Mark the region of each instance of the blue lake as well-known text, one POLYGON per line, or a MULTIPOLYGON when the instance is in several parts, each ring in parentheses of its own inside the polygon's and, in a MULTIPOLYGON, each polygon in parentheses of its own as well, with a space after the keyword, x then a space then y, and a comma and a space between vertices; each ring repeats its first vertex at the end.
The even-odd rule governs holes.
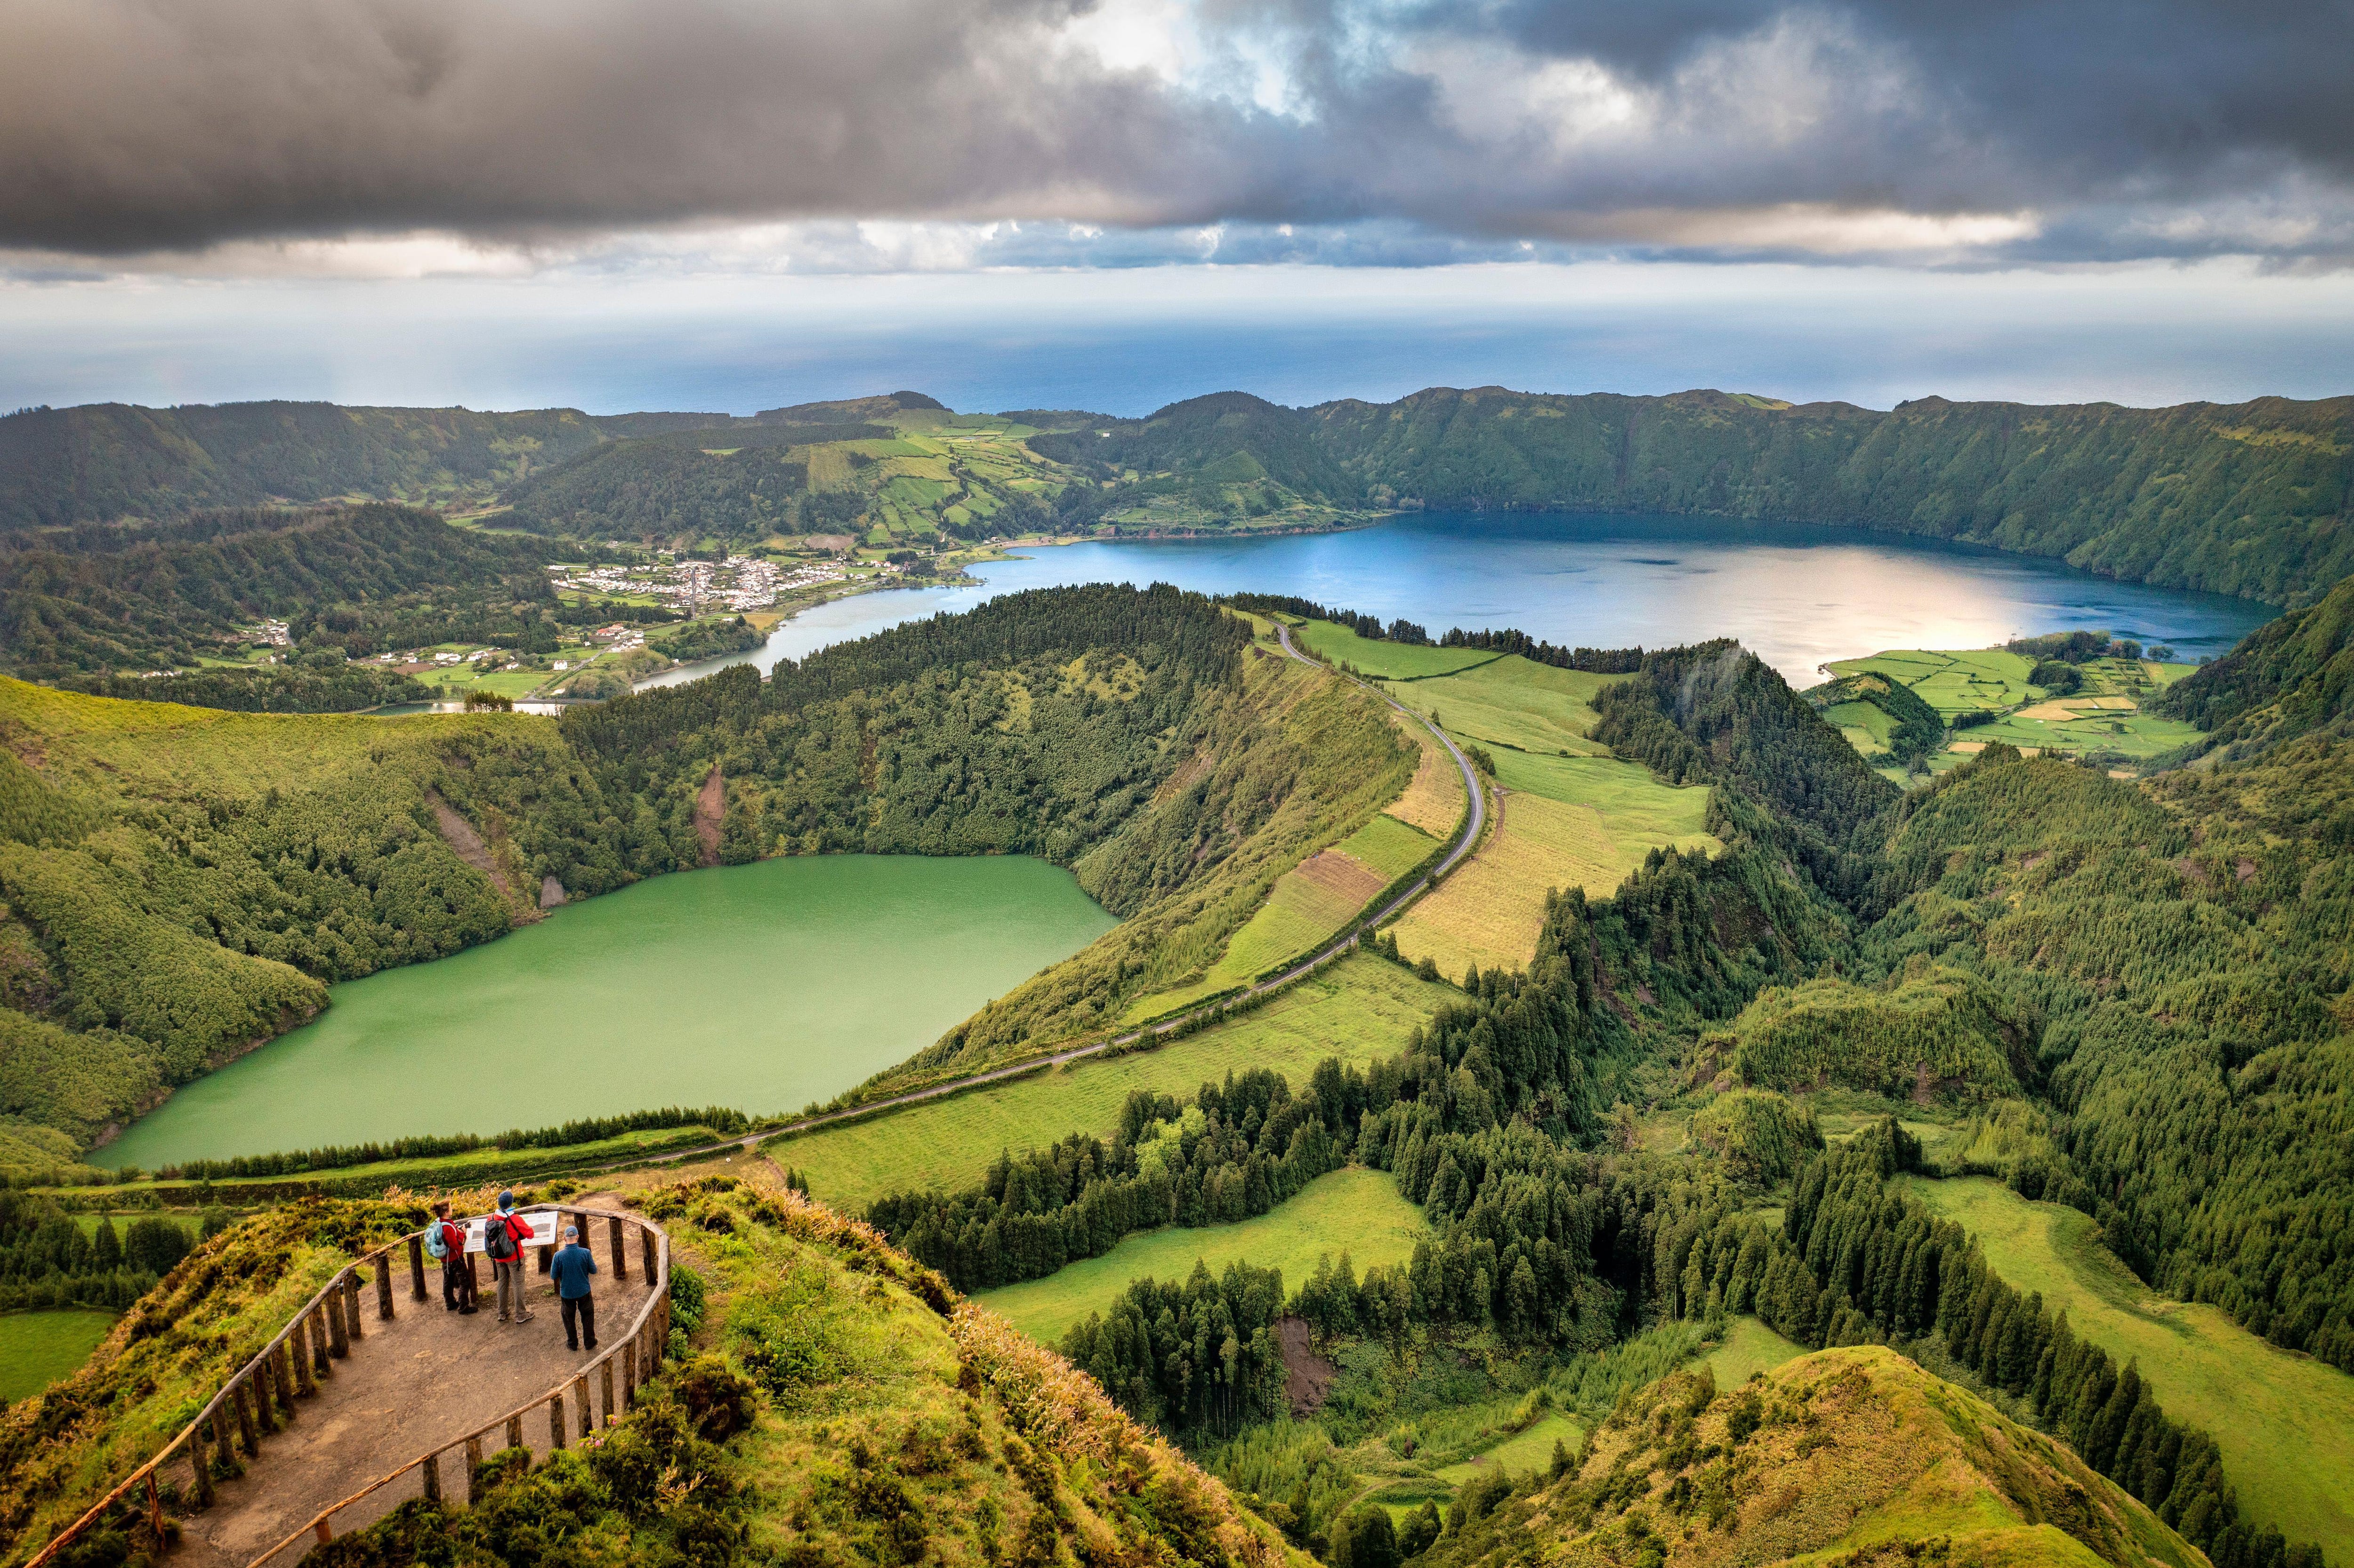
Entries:
POLYGON ((671 672, 660 683, 696 678, 726 662, 773 663, 918 617, 969 609, 1002 591, 1096 581, 1165 582, 1214 594, 1244 589, 1291 594, 1391 619, 1404 616, 1431 630, 1515 628, 1562 645, 1660 647, 1721 636, 1736 637, 1800 687, 1816 683, 1822 662, 1895 648, 1983 648, 2016 636, 2086 627, 2172 647, 2185 660, 2221 652, 2277 611, 2256 601, 2117 582, 2045 559, 1851 528, 1628 514, 1427 514, 1341 533, 1271 537, 1108 542, 1022 549, 1016 558, 973 567, 985 587, 894 589, 831 601, 783 623, 756 653, 671 672))

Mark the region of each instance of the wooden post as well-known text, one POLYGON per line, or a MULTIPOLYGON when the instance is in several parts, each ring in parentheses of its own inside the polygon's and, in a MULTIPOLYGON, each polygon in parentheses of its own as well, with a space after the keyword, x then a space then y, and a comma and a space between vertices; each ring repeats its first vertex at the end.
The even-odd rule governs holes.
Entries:
POLYGON ((296 1359, 289 1346, 290 1337, 280 1339, 271 1359, 272 1377, 287 1422, 291 1424, 296 1413, 293 1366, 296 1359))
POLYGON ((162 1505, 154 1471, 151 1469, 147 1474, 145 1485, 148 1523, 159 1551, 163 1549, 165 1542, 162 1505))
POLYGON ((349 1353, 346 1321, 343 1305, 344 1293, 339 1281, 321 1306, 326 1319, 330 1354, 336 1359, 345 1359, 349 1353))
POLYGON ((518 1413, 508 1417, 506 1423, 506 1446, 510 1448, 525 1447, 525 1442, 522 1415, 518 1413))
POLYGON ((377 1301, 377 1315, 380 1320, 390 1320, 395 1315, 394 1296, 388 1254, 378 1258, 376 1272, 376 1279, 377 1301))
POLYGON ((650 1287, 659 1280, 660 1276, 657 1264, 656 1237, 652 1226, 639 1227, 643 1277, 649 1282, 650 1287))
POLYGON ((332 1524, 329 1519, 323 1517, 314 1521, 314 1534, 316 1542, 323 1545, 331 1542, 333 1539, 332 1524))
POLYGON ((609 1218, 610 1251, 616 1282, 626 1281, 629 1277, 623 1219, 617 1214, 609 1218))
POLYGON ((482 1489, 480 1476, 482 1456, 481 1436, 477 1434, 465 1439, 465 1457, 467 1467, 467 1498, 470 1506, 480 1502, 482 1489))
POLYGON ((249 1392, 246 1382, 241 1378, 232 1384, 232 1400, 235 1407, 242 1446, 249 1457, 258 1457, 260 1450, 259 1436, 249 1392))
POLYGON ((189 1453, 193 1463, 192 1490, 199 1508, 209 1508, 213 1502, 215 1494, 211 1466, 210 1444, 207 1437, 207 1430, 213 1424, 208 1421, 199 1421, 191 1434, 189 1453))
POLYGON ((620 1346, 622 1368, 621 1389, 623 1406, 625 1410, 633 1408, 637 1379, 638 1346, 634 1337, 620 1346))
POLYGON ((326 1331, 323 1311, 315 1309, 307 1315, 307 1337, 310 1342, 310 1360, 315 1380, 330 1375, 332 1371, 326 1338, 326 1331))
POLYGON ((343 1298, 347 1324, 349 1340, 355 1344, 364 1336, 359 1307, 360 1292, 360 1281, 358 1270, 355 1265, 345 1277, 343 1298))
POLYGON ((600 1406, 601 1424, 610 1424, 615 1412, 613 1360, 609 1354, 600 1364, 600 1406))
POLYGON ((561 1450, 567 1446, 566 1415, 562 1393, 560 1391, 550 1397, 547 1408, 551 1449, 561 1450))
POLYGON ((265 1366, 249 1372, 244 1378, 255 1413, 256 1429, 260 1436, 271 1436, 278 1430, 268 1379, 268 1372, 265 1366))
POLYGON ((414 1235, 408 1238, 408 1246, 410 1269, 412 1299, 420 1302, 428 1301, 429 1294, 426 1281, 425 1260, 421 1236, 414 1235))
POLYGON ((578 1428, 578 1435, 584 1439, 589 1436, 594 1428, 589 1384, 585 1374, 576 1378, 574 1385, 578 1428))
POLYGON ((438 1452, 425 1457, 420 1462, 423 1499, 438 1506, 443 1500, 438 1452))

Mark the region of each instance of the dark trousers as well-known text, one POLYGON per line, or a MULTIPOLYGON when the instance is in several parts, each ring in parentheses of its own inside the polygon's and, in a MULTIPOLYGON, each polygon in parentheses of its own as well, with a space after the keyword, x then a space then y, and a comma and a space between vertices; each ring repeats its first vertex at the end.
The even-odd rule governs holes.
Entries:
POLYGON ((569 1349, 579 1349, 583 1338, 588 1350, 598 1347, 593 1295, 585 1295, 578 1298, 565 1298, 561 1299, 561 1313, 569 1349))
POLYGON ((461 1254, 453 1254, 443 1260, 443 1277, 442 1287, 446 1308, 473 1308, 476 1304, 476 1283, 473 1272, 465 1255, 461 1254))

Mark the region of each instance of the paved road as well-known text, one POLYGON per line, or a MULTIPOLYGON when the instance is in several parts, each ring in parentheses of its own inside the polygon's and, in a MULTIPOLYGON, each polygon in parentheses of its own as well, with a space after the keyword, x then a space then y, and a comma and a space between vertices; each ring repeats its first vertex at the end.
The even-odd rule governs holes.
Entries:
MULTIPOLYGON (((1204 1014, 1233 1003, 1230 998, 1150 1026, 1083 1046, 963 1076, 842 1110, 808 1118, 737 1139, 665 1154, 656 1162, 670 1163, 698 1159, 740 1148, 748 1150, 781 1133, 804 1131, 837 1122, 934 1098, 1090 1056, 1113 1047, 1131 1044, 1150 1034, 1165 1035, 1204 1014)), ((1475 847, 1485 823, 1485 801, 1472 766, 1445 732, 1372 684, 1351 675, 1341 675, 1376 695, 1401 715, 1423 726, 1442 744, 1460 770, 1471 809, 1459 839, 1436 868, 1362 924, 1366 928, 1376 927, 1447 872, 1475 847)), ((1352 930, 1280 974, 1249 987, 1243 994, 1253 997, 1286 986, 1341 954, 1357 941, 1356 926, 1352 930)), ((1295 661, 1330 671, 1292 646, 1288 627, 1278 621, 1277 633, 1284 652, 1295 661)))

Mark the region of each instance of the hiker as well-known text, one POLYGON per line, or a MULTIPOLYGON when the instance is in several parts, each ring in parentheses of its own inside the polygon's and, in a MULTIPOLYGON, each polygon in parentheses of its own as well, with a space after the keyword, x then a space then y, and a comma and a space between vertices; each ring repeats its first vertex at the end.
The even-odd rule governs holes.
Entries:
POLYGON ((484 1228, 485 1254, 491 1258, 497 1279, 500 1323, 526 1323, 533 1317, 525 1305, 525 1249, 533 1234, 530 1223, 515 1211, 513 1192, 504 1190, 499 1194, 497 1213, 488 1217, 484 1228))
POLYGON ((472 1264, 466 1253, 464 1228, 450 1218, 450 1202, 440 1200, 432 1205, 434 1222, 427 1230, 424 1241, 426 1253, 441 1263, 445 1310, 470 1316, 477 1311, 477 1286, 472 1264))
POLYGON ((590 1250, 579 1242, 578 1227, 567 1224, 562 1232, 564 1245, 554 1255, 550 1268, 556 1279, 568 1350, 579 1351, 584 1338, 588 1351, 596 1351, 598 1342, 590 1277, 599 1271, 590 1250))

